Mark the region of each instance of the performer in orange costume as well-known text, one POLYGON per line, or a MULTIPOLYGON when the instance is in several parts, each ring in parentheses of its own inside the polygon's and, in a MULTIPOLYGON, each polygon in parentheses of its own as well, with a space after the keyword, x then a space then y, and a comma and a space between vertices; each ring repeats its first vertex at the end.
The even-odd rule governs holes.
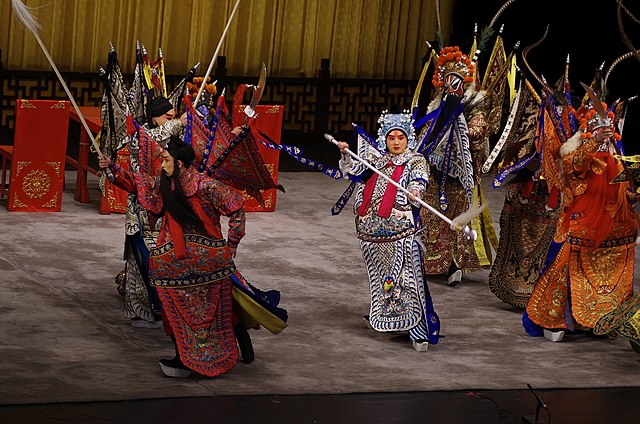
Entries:
POLYGON ((603 103, 597 106, 593 101, 583 106, 575 113, 581 124, 580 130, 563 145, 560 150, 566 185, 572 198, 565 199, 565 207, 554 238, 556 242, 564 243, 555 257, 547 259, 548 266, 541 276, 529 301, 523 321, 529 334, 538 335, 534 324, 543 328, 545 337, 555 341, 561 341, 565 329, 593 329, 599 319, 632 297, 635 240, 637 236, 637 223, 631 202, 638 200, 638 195, 629 189, 629 182, 622 178, 623 165, 616 156, 615 144, 619 136, 612 128, 613 112, 602 115, 607 106, 603 103))

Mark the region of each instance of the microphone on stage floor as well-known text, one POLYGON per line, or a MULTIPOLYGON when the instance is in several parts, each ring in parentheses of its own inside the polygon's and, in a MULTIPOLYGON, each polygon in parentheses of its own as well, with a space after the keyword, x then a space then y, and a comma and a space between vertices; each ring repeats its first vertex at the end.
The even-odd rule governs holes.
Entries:
POLYGON ((528 424, 542 424, 550 422, 550 414, 549 409, 547 405, 542 398, 533 388, 528 382, 527 387, 533 394, 536 397, 537 401, 535 417, 527 416, 522 416, 522 422, 528 424), (549 420, 545 422, 539 420, 539 414, 542 407, 547 410, 549 420))
POLYGON ((545 409, 548 409, 548 407, 544 401, 534 390, 532 386, 528 383, 527 382, 527 386, 529 389, 534 395, 538 401, 541 407, 545 409))

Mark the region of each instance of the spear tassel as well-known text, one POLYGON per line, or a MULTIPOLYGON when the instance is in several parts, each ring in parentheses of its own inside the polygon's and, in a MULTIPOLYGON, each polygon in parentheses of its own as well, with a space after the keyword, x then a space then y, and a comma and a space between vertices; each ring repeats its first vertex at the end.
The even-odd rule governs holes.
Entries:
POLYGON ((59 71, 56 65, 47 49, 38 34, 39 24, 28 9, 21 0, 11 0, 13 9, 19 22, 27 29, 32 32, 58 78, 70 101, 73 106, 91 141, 93 146, 100 157, 104 157, 87 123, 67 85, 59 71))

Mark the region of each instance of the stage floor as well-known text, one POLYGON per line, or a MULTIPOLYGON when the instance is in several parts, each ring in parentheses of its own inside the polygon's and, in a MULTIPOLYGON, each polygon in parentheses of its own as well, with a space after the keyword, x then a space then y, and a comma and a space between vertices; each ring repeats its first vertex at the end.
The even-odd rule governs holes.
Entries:
MULTIPOLYGON (((7 213, 5 200, 0 202, 0 310, 2 314, 0 354, 0 404, 105 401, 141 399, 238 395, 285 395, 525 389, 528 382, 535 388, 604 388, 640 386, 640 357, 625 340, 567 336, 562 344, 527 336, 521 325, 521 312, 498 300, 487 288, 488 270, 466 274, 462 283, 452 288, 437 280, 429 284, 445 338, 426 353, 415 352, 402 336, 377 333, 364 327, 361 319, 368 311, 369 298, 366 274, 349 205, 340 216, 331 216, 330 209, 347 185, 318 173, 280 173, 287 194, 279 193, 275 212, 248 214, 247 235, 238 249, 237 268, 259 288, 281 290, 283 307, 289 309, 289 328, 275 337, 265 330, 251 331, 257 360, 250 365, 240 363, 230 372, 217 378, 168 379, 161 374, 157 360, 174 356, 172 344, 161 329, 134 329, 123 316, 121 299, 116 291, 114 277, 123 267, 124 216, 98 214, 95 180, 91 194, 95 202, 83 205, 73 200, 73 187, 67 186, 60 213, 7 213)), ((487 180, 486 193, 497 228, 505 190, 491 190, 487 180)))
MULTIPOLYGON (((7 423, 19 423, 56 424, 63 423, 95 424, 108 422, 169 424, 202 421, 205 416, 211 422, 276 424, 289 423, 328 424, 403 424, 411 423, 512 424, 521 423, 523 415, 533 421, 536 411, 536 397, 528 390, 494 390, 490 391, 468 391, 346 394, 334 395, 244 395, 191 398, 174 398, 120 401, 116 402, 95 402, 0 406, 0 421, 7 423)), ((551 389, 537 391, 547 406, 539 411, 539 423, 585 424, 634 424, 638 423, 637 400, 640 393, 639 388, 609 388, 605 389, 551 389)))

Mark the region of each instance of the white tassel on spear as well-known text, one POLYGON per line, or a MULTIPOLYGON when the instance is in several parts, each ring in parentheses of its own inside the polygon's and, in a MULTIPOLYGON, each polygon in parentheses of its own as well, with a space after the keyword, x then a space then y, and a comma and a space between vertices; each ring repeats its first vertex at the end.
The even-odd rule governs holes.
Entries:
POLYGON ((17 19, 25 28, 32 32, 39 44, 58 78, 70 101, 77 113, 97 153, 100 157, 104 156, 99 147, 86 121, 68 87, 60 73, 51 56, 38 34, 39 29, 41 29, 40 25, 30 12, 28 7, 20 0, 11 0, 13 9, 17 19))
POLYGON ((203 82, 198 92, 195 100, 193 104, 197 105, 200 98, 207 82, 210 74, 216 61, 223 43, 225 39, 229 29, 239 5, 240 0, 237 1, 231 14, 212 58, 209 66, 207 70, 203 79, 203 82))
MULTIPOLYGON (((452 219, 450 219, 440 212, 419 198, 415 198, 415 201, 423 207, 427 209, 449 224, 450 228, 456 231, 462 231, 467 239, 475 241, 477 237, 477 233, 468 226, 469 222, 474 218, 480 215, 487 205, 486 203, 478 207, 473 206, 463 213, 452 219)), ((366 161, 347 148, 343 150, 371 170, 406 194, 411 194, 411 192, 378 170, 366 161)), ((334 137, 329 134, 323 136, 329 141, 337 146, 338 142, 334 137)))

